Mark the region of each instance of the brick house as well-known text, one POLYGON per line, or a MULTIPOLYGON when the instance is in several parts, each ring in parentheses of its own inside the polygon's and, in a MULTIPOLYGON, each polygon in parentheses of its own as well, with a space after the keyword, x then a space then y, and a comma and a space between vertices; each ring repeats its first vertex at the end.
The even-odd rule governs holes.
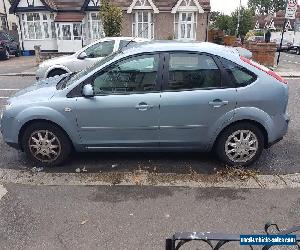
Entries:
MULTIPOLYGON (((16 0, 10 9, 10 13, 15 13, 19 19, 21 47, 25 50, 33 50, 34 45, 41 45, 42 51, 73 52, 90 43, 104 36, 99 13, 100 0, 16 0)), ((123 12, 122 36, 130 36, 161 40, 161 39, 167 39, 194 40, 203 41, 207 39, 207 33, 210 8, 210 4, 209 0, 112 0, 112 2, 121 8, 123 12)))
MULTIPOLYGON (((271 41, 273 41, 279 43, 281 39, 282 33, 283 28, 284 30, 285 16, 285 11, 282 10, 277 12, 273 15, 266 15, 258 16, 256 17, 254 30, 259 30, 265 32, 266 30, 270 30, 271 32, 271 41)), ((288 42, 293 43, 297 41, 296 43, 300 43, 300 7, 299 5, 296 14, 296 19, 293 19, 287 20, 285 27, 284 40, 284 42, 288 42)))

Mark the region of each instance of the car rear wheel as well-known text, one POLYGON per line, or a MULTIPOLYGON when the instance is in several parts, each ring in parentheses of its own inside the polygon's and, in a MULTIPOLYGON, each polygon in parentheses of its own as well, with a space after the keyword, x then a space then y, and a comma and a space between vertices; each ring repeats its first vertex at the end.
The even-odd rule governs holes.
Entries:
POLYGON ((44 122, 38 122, 33 124, 26 128, 22 138, 22 146, 24 150, 27 155, 31 160, 39 165, 48 166, 54 166, 58 165, 62 163, 67 159, 71 152, 71 143, 68 137, 64 131, 57 126, 50 123, 44 122))
POLYGON ((297 50, 297 54, 300 55, 300 46, 297 50))
POLYGON ((67 73, 68 72, 62 69, 55 69, 49 72, 47 77, 50 78, 48 77, 52 77, 62 75, 67 73))
POLYGON ((232 166, 247 166, 253 164, 260 156, 264 147, 264 137, 262 132, 260 128, 255 125, 251 123, 245 122, 241 122, 228 127, 221 133, 216 143, 216 152, 220 160, 226 164, 232 166))

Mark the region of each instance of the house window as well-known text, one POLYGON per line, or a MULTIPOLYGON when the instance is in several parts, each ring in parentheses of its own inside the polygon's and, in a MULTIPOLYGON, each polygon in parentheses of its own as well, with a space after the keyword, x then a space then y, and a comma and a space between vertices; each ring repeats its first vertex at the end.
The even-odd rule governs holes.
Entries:
POLYGON ((148 11, 138 11, 134 13, 133 18, 133 23, 132 30, 133 36, 143 38, 153 39, 154 37, 154 30, 153 17, 153 13, 148 11))
POLYGON ((81 40, 82 34, 82 28, 80 23, 74 23, 73 26, 73 32, 74 40, 81 40))
POLYGON ((27 20, 28 38, 31 39, 42 39, 42 31, 41 26, 40 17, 39 13, 27 13, 27 20))
POLYGON ((187 40, 194 40, 196 39, 196 35, 197 13, 193 12, 180 12, 175 14, 175 23, 174 27, 175 31, 175 37, 176 39, 187 40))
POLYGON ((34 40, 37 39, 47 39, 56 38, 56 34, 54 20, 54 14, 40 13, 25 13, 21 15, 22 25, 22 32, 24 36, 24 39, 34 40))
POLYGON ((89 38, 93 40, 96 40, 102 38, 104 35, 103 29, 100 17, 100 14, 96 12, 91 12, 93 13, 89 13, 88 18, 88 28, 89 38))

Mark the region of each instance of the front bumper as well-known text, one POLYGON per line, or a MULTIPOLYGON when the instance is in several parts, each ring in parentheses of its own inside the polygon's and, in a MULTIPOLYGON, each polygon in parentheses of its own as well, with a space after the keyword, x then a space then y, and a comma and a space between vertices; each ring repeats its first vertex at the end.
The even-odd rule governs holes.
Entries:
POLYGON ((46 75, 47 67, 39 67, 36 72, 36 80, 41 80, 46 78, 46 75))
POLYGON ((10 146, 16 149, 17 149, 21 148, 19 147, 18 136, 17 136, 14 134, 15 132, 13 128, 13 126, 14 118, 10 118, 5 116, 5 112, 1 114, 0 125, 0 131, 3 137, 3 140, 10 146))

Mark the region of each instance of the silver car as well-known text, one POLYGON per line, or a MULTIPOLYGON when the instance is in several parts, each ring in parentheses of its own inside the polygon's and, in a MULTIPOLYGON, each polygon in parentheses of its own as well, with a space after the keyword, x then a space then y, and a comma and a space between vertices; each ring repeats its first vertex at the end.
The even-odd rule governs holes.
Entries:
POLYGON ((59 57, 47 60, 40 64, 38 69, 36 73, 36 77, 38 80, 47 78, 68 73, 77 72, 82 70, 88 67, 101 60, 105 57, 114 52, 127 46, 130 41, 130 46, 135 43, 139 43, 149 41, 148 39, 128 37, 108 37, 96 41, 93 43, 83 48, 74 54, 59 57))
POLYGON ((79 151, 128 151, 132 150, 149 151, 157 150, 162 151, 215 151, 220 160, 229 165, 249 165, 258 159, 264 148, 268 147, 283 138, 287 131, 289 119, 286 111, 288 100, 288 86, 285 80, 272 71, 248 59, 241 57, 227 48, 215 44, 205 43, 156 42, 145 44, 110 55, 98 63, 78 73, 59 76, 41 81, 19 92, 8 100, 1 122, 1 130, 5 141, 13 147, 24 151, 34 162, 50 166, 60 164, 67 159, 72 150, 79 151))

